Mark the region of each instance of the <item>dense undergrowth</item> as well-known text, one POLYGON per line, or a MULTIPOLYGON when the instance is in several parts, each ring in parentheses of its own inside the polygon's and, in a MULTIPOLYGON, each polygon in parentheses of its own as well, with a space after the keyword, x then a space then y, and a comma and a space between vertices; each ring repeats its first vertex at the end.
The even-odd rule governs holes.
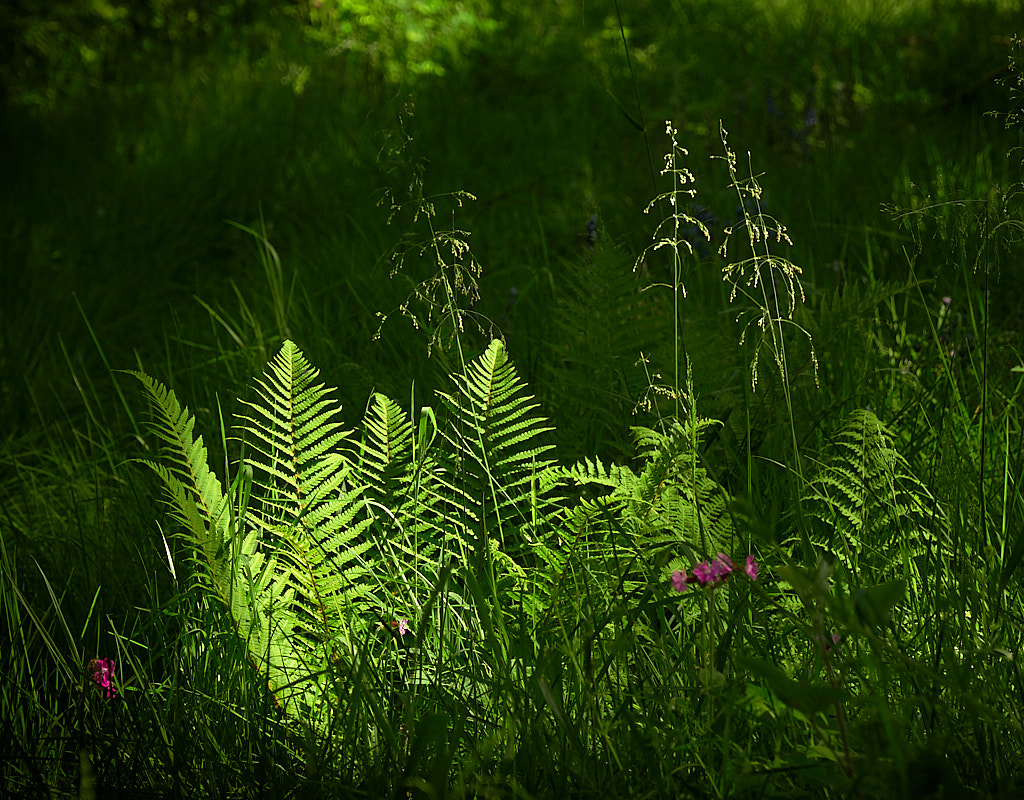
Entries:
POLYGON ((115 65, 77 82, 25 83, 21 101, 4 109, 0 249, 0 607, 4 789, 13 796, 634 797, 1016 797, 1022 789, 1021 561, 1024 556, 1022 369, 1020 52, 1001 6, 963 2, 936 15, 926 2, 886 11, 784 2, 648 4, 526 12, 478 3, 461 23, 464 48, 411 46, 439 35, 429 3, 406 39, 315 17, 267 16, 245 49, 214 38, 129 82, 115 65))

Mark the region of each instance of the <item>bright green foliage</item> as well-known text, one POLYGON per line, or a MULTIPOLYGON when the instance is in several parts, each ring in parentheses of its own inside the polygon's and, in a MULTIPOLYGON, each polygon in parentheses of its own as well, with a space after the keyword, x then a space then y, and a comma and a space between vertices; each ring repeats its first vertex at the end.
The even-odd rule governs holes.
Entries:
MULTIPOLYGON (((522 559, 531 559, 529 548, 521 548, 521 529, 538 525, 539 505, 554 482, 539 436, 546 430, 500 342, 494 341, 463 377, 454 376, 457 391, 440 396, 449 413, 439 439, 433 413, 424 409, 418 433, 399 406, 381 394, 372 397, 357 455, 337 419, 339 408, 295 344, 286 341, 257 386, 257 401, 249 402, 240 427, 248 452, 229 495, 209 468, 204 440, 193 436, 195 421, 170 390, 137 372, 150 398, 165 463, 147 462, 164 482, 173 516, 183 529, 207 587, 225 603, 239 635, 284 710, 324 731, 330 722, 330 682, 341 662, 357 666, 361 644, 381 616, 424 607, 452 556, 485 575, 493 568, 503 592, 528 582, 522 559), (431 453, 435 441, 448 447, 437 455, 431 453)), ((446 598, 472 615, 465 598, 446 598)))
POLYGON ((197 554, 197 563, 212 592, 223 601, 254 662, 267 676, 270 687, 285 710, 323 724, 322 684, 317 679, 326 661, 351 643, 355 631, 347 614, 354 600, 367 594, 365 574, 357 559, 368 544, 356 541, 365 526, 352 525, 360 492, 341 487, 347 464, 333 448, 344 438, 331 418, 337 410, 327 400, 323 385, 313 385, 316 373, 292 344, 287 342, 260 383, 260 403, 249 404, 254 416, 245 419, 243 429, 252 438, 256 455, 247 459, 230 496, 223 495, 218 478, 210 471, 202 437, 193 439, 194 419, 172 393, 147 376, 137 373, 150 399, 164 458, 171 466, 149 462, 165 484, 172 510, 197 554), (250 509, 250 489, 257 490, 250 509))
POLYGON ((490 0, 465 0, 455 3, 448 0, 324 0, 311 3, 310 17, 315 37, 341 51, 349 50, 365 55, 392 80, 408 75, 442 75, 448 66, 462 61, 470 49, 483 43, 499 26, 491 16, 490 0))
POLYGON ((415 477, 412 462, 415 430, 407 415, 398 404, 384 395, 377 393, 372 397, 363 425, 366 434, 361 446, 362 458, 360 467, 369 484, 368 490, 383 507, 394 510, 413 499, 411 490, 415 477))
POLYGON ((816 473, 809 480, 805 497, 807 508, 822 523, 814 529, 822 534, 816 542, 830 560, 839 560, 856 574, 861 570, 861 563, 875 565, 884 574, 890 574, 885 565, 902 567, 904 560, 919 556, 929 547, 946 538, 947 526, 945 515, 927 488, 914 474, 910 466, 895 447, 892 434, 872 411, 864 409, 850 413, 836 434, 816 473))
POLYGON ((552 446, 538 444, 538 437, 546 430, 541 419, 531 414, 537 407, 525 390, 501 343, 495 340, 478 360, 469 365, 465 376, 453 376, 459 392, 441 395, 452 422, 446 436, 452 450, 444 472, 448 482, 451 521, 467 532, 466 539, 474 543, 474 557, 481 568, 495 539, 504 549, 514 544, 512 535, 520 527, 537 521, 537 476, 550 465, 543 456, 552 446))
POLYGON ((649 574, 648 569, 658 551, 668 551, 671 560, 666 559, 663 577, 729 547, 734 534, 732 520, 725 511, 730 498, 717 482, 710 478, 701 463, 698 452, 703 432, 716 423, 711 420, 696 418, 670 422, 666 433, 639 427, 633 429, 637 452, 642 464, 638 472, 625 465, 606 465, 599 459, 585 459, 566 471, 567 480, 582 488, 611 490, 583 499, 566 514, 568 526, 581 540, 594 542, 601 553, 609 553, 608 542, 614 542, 621 552, 636 560, 625 574, 619 569, 610 570, 614 581, 627 581, 630 587, 640 586, 649 574))
MULTIPOLYGON (((323 384, 314 383, 317 373, 292 343, 286 341, 262 380, 257 381, 259 401, 248 404, 251 414, 241 422, 245 440, 252 450, 244 463, 253 470, 255 495, 251 520, 278 559, 266 619, 270 640, 280 647, 277 657, 271 651, 265 659, 273 687, 281 700, 280 688, 299 689, 312 676, 320 675, 331 660, 350 657, 368 625, 351 611, 370 594, 370 574, 361 557, 371 543, 364 535, 369 520, 356 520, 362 508, 362 482, 347 482, 352 462, 339 450, 348 435, 334 418, 341 409, 331 401, 323 384), (277 602, 279 620, 271 617, 270 602, 277 602), (274 682, 274 669, 280 669, 282 682, 274 682)), ((323 712, 322 682, 314 697, 305 696, 300 699, 306 712, 323 712)))
POLYGON ((359 446, 360 456, 357 471, 365 484, 363 513, 370 522, 369 535, 376 541, 376 551, 384 556, 389 567, 378 574, 394 582, 394 592, 405 598, 409 607, 417 606, 417 592, 411 592, 407 577, 426 568, 426 575, 433 575, 440 560, 440 548, 444 541, 443 518, 433 509, 438 503, 437 460, 433 447, 437 437, 437 422, 430 407, 422 408, 418 430, 399 405, 384 394, 373 394, 363 421, 363 435, 359 446))
POLYGON ((222 489, 220 481, 207 465, 207 449, 202 437, 193 437, 195 418, 178 401, 173 392, 143 373, 134 373, 143 384, 153 412, 152 430, 160 441, 163 463, 147 462, 163 481, 172 514, 190 538, 195 549, 195 562, 220 597, 232 597, 232 579, 226 567, 225 551, 232 534, 229 501, 222 489))

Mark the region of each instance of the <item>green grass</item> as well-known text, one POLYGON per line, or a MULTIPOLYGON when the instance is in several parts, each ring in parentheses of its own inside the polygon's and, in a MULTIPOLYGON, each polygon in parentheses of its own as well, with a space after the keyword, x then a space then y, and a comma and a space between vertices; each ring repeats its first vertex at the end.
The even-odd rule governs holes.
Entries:
MULTIPOLYGON (((68 95, 58 108, 4 110, 0 248, 0 627, 4 640, 0 718, 9 748, 1 779, 7 792, 28 797, 166 796, 481 797, 1017 797, 1022 787, 1021 562, 1024 558, 1022 297, 1019 284, 1022 130, 983 113, 1013 110, 1021 87, 987 79, 1007 63, 1015 4, 905 4, 677 3, 621 3, 628 62, 614 5, 504 15, 500 32, 444 74, 390 82, 360 62, 284 37, 265 59, 217 51, 152 71, 146 91, 117 82, 68 95), (355 599, 349 655, 326 662, 320 687, 335 710, 327 731, 280 707, 261 656, 247 648, 151 476, 136 461, 161 455, 133 369, 163 380, 191 410, 225 488, 237 475, 242 450, 229 429, 284 340, 294 341, 336 394, 345 428, 361 431, 375 391, 404 408, 435 495, 372 495, 395 516, 373 515, 365 559, 374 600, 355 599), (466 431, 434 391, 453 392, 496 335, 548 423, 549 483, 507 485, 473 471, 466 431), (670 190, 664 120, 673 119, 697 195, 677 195, 676 210, 711 223, 712 242, 644 250, 674 231, 665 203, 643 214, 654 195, 670 190), (725 166, 719 119, 737 156, 737 183, 756 175, 761 211, 784 225, 793 242, 745 245, 742 207, 725 166), (675 594, 670 576, 722 551, 761 563, 760 579, 675 594), (114 658, 118 697, 110 701, 86 676, 90 658, 114 658), (785 278, 773 255, 802 268, 794 311, 771 300, 785 278), (732 294, 722 268, 753 257, 764 278, 732 294), (502 545, 492 553, 467 516, 482 491, 498 504, 479 512, 502 545), (448 230, 467 231, 479 278, 444 245, 448 230), (290 62, 311 68, 301 94, 280 79, 290 62), (397 617, 410 618, 411 638, 389 632, 397 617), (733 224, 728 260, 716 253, 733 224)), ((378 492, 352 439, 350 490, 378 492)))

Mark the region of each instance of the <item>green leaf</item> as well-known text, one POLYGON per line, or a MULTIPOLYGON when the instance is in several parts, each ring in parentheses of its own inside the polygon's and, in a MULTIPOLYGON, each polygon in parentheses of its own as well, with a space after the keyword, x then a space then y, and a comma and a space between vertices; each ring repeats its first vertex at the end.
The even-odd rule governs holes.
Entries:
POLYGON ((765 681, 770 689, 788 706, 799 711, 809 717, 822 713, 847 699, 847 693, 841 688, 828 685, 813 684, 807 681, 800 681, 789 677, 777 666, 761 660, 736 655, 736 663, 740 668, 765 681))
POLYGON ((902 600, 906 592, 906 583, 902 580, 894 580, 876 586, 861 588, 855 591, 851 597, 853 610, 858 620, 868 628, 876 628, 886 624, 891 617, 895 605, 902 600))

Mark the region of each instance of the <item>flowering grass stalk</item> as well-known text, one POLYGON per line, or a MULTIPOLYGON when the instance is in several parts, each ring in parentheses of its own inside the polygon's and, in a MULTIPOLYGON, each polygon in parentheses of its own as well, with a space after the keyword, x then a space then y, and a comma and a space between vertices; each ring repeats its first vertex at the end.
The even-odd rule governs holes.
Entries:
MULTIPOLYGON (((666 131, 671 143, 661 175, 671 175, 672 187, 669 191, 658 194, 644 210, 645 215, 659 205, 668 204, 666 215, 654 230, 653 243, 643 250, 634 265, 634 272, 645 266, 648 255, 662 248, 669 248, 672 262, 672 284, 654 282, 648 288, 660 287, 670 289, 673 294, 674 382, 670 392, 678 413, 683 395, 680 388, 681 367, 685 358, 680 321, 679 301, 687 296, 687 290, 683 278, 683 255, 693 256, 696 248, 703 248, 703 243, 711 240, 711 234, 704 220, 687 212, 688 208, 693 209, 693 204, 688 202, 696 196, 696 190, 692 185, 695 180, 694 175, 683 164, 683 160, 690 153, 678 143, 678 130, 667 120, 666 131)), ((658 387, 664 392, 666 387, 658 387)))

